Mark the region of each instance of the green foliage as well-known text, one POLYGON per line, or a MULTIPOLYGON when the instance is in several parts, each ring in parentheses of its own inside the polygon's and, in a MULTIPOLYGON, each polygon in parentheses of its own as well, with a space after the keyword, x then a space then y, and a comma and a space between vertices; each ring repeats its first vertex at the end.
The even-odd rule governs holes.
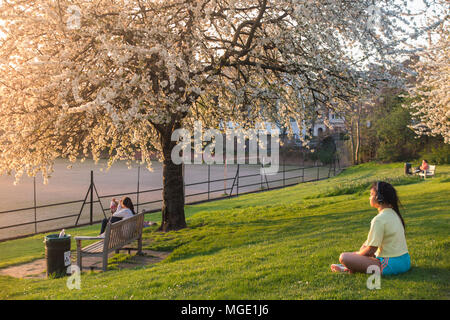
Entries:
POLYGON ((373 132, 379 141, 379 145, 376 154, 377 159, 384 162, 393 162, 406 160, 416 158, 421 148, 421 142, 416 137, 415 133, 408 127, 412 122, 410 112, 405 108, 402 105, 407 102, 406 100, 397 96, 386 102, 385 108, 383 113, 379 114, 377 118, 374 122, 374 128, 373 132))
POLYGON ((443 144, 439 145, 431 146, 430 150, 424 152, 421 157, 423 159, 427 159, 427 161, 431 164, 450 164, 450 145, 441 143, 443 144))
POLYGON ((450 163, 450 146, 445 144, 442 138, 438 138, 426 136, 419 137, 409 127, 413 122, 411 114, 413 109, 404 107, 411 105, 414 99, 400 96, 397 92, 391 91, 386 93, 381 97, 383 102, 377 104, 372 112, 367 116, 367 120, 372 124, 370 128, 365 128, 362 130, 361 159, 368 161, 376 160, 384 162, 410 161, 414 159, 427 159, 430 163, 437 164, 446 164, 450 163))
POLYGON ((337 148, 333 138, 329 136, 323 139, 320 143, 318 153, 317 151, 318 158, 322 163, 326 165, 332 163, 334 160, 337 148))

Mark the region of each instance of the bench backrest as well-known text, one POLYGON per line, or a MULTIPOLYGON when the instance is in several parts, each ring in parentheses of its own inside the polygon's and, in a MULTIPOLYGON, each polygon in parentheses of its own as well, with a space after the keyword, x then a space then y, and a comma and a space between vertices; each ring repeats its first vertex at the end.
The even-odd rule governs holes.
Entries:
POLYGON ((435 170, 436 166, 434 165, 430 165, 428 170, 426 171, 429 173, 430 173, 434 174, 435 172, 435 170))
POLYGON ((104 247, 104 251, 110 251, 121 247, 131 242, 140 238, 142 234, 143 225, 144 221, 144 214, 140 213, 133 216, 133 217, 113 223, 108 223, 108 225, 105 234, 104 247))

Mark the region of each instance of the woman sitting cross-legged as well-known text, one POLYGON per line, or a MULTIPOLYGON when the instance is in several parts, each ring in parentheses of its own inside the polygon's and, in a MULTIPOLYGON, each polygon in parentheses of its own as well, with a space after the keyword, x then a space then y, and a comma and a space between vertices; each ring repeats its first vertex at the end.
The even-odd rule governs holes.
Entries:
POLYGON ((375 266, 379 268, 382 275, 388 275, 404 273, 410 269, 410 256, 408 252, 405 235, 405 224, 399 210, 397 192, 391 184, 384 182, 377 182, 372 185, 370 193, 370 205, 378 210, 378 214, 371 220, 371 227, 367 239, 358 252, 346 252, 341 254, 339 260, 342 264, 335 264, 331 265, 331 269, 336 272, 347 272, 352 273, 357 272, 366 273, 370 266, 375 266))
POLYGON ((106 228, 108 222, 114 223, 131 217, 136 214, 134 210, 134 205, 129 197, 123 197, 118 204, 114 197, 111 202, 111 206, 110 207, 112 214, 111 218, 107 218, 103 219, 102 224, 101 230, 100 234, 103 234, 106 228))

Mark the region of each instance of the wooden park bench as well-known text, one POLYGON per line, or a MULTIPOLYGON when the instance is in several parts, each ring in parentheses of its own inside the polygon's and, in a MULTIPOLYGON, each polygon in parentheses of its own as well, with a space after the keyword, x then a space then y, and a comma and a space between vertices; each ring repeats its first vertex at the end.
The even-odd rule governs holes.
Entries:
POLYGON ((142 232, 144 220, 144 213, 139 213, 130 218, 113 223, 109 222, 108 223, 104 234, 95 237, 87 236, 79 236, 75 237, 77 245, 77 264, 81 272, 82 268, 82 257, 103 257, 103 271, 107 271, 108 259, 108 254, 114 251, 117 253, 121 250, 137 250, 137 254, 142 254, 142 232), (82 248, 81 243, 82 240, 100 240, 83 248, 82 248), (125 248, 124 246, 138 240, 138 248, 125 248))
POLYGON ((435 175, 435 170, 436 166, 434 165, 430 165, 426 172, 420 172, 418 173, 420 177, 424 177, 422 178, 426 179, 426 177, 431 177, 435 175))

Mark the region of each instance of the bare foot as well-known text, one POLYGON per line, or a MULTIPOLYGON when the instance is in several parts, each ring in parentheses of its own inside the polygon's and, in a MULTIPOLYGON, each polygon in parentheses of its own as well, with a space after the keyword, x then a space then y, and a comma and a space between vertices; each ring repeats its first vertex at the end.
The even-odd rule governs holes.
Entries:
POLYGON ((348 270, 348 268, 341 264, 333 264, 331 265, 331 269, 333 272, 350 273, 351 273, 349 268, 348 270))

